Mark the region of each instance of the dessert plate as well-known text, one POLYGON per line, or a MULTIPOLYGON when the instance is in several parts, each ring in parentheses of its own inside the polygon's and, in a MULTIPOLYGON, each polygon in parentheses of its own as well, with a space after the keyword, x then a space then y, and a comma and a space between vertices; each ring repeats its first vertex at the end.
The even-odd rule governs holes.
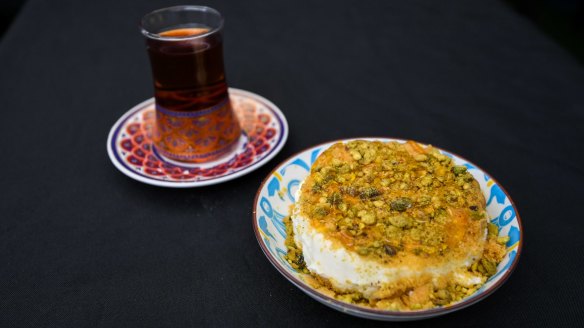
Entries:
POLYGON ((475 293, 452 305, 425 310, 411 311, 389 311, 364 307, 343 302, 319 292, 304 281, 303 274, 292 268, 285 259, 287 251, 285 244, 286 232, 283 221, 295 201, 294 195, 301 182, 309 175, 310 168, 320 153, 337 142, 347 142, 353 140, 375 140, 385 142, 394 141, 405 142, 405 140, 386 138, 358 138, 335 141, 323 144, 307 149, 287 159, 273 170, 265 179, 257 192, 253 206, 253 228, 260 247, 270 262, 282 275, 308 295, 318 301, 339 311, 365 318, 389 321, 401 321, 422 319, 438 316, 464 308, 483 299, 492 293, 507 280, 517 265, 522 245, 522 228, 520 218, 514 203, 499 183, 480 168, 463 158, 438 148, 443 154, 451 157, 456 165, 464 165, 479 183, 487 203, 487 211, 490 221, 500 227, 499 236, 509 236, 505 258, 497 267, 497 272, 475 293))
POLYGON ((172 161, 161 156, 152 145, 152 133, 155 121, 154 98, 149 99, 135 106, 122 116, 112 127, 108 136, 107 145, 108 154, 114 166, 127 176, 141 182, 157 186, 177 188, 197 187, 220 183, 242 176, 262 166, 272 158, 283 148, 288 136, 288 125, 285 117, 278 107, 268 100, 254 93, 229 87, 230 100, 242 127, 242 135, 238 144, 232 152, 215 161, 202 164, 189 164, 172 161))

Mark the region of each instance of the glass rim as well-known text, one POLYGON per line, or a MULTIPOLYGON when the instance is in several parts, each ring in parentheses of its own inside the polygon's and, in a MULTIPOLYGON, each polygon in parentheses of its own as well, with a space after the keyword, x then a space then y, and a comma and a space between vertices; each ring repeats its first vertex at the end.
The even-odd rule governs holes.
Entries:
POLYGON ((151 39, 159 40, 164 41, 176 41, 193 40, 206 37, 219 31, 223 28, 224 23, 224 19, 220 12, 213 8, 207 6, 191 5, 180 5, 176 6, 167 7, 155 10, 148 13, 143 16, 140 22, 140 28, 143 35, 151 39), (184 9, 195 11, 205 12, 209 12, 215 14, 219 17, 219 26, 212 28, 207 32, 200 34, 193 35, 189 36, 183 36, 179 37, 175 36, 161 36, 160 34, 151 32, 147 30, 144 26, 145 25, 144 21, 146 17, 151 15, 157 13, 165 11, 175 11, 186 10, 184 9))

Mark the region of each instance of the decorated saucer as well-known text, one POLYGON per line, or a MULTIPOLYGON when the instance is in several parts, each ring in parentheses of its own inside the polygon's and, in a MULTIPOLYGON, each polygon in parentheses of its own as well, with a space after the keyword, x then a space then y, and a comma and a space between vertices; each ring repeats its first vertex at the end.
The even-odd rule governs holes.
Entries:
POLYGON ((278 107, 268 100, 254 93, 229 87, 230 99, 234 110, 242 126, 242 135, 233 151, 217 160, 201 164, 182 163, 170 160, 160 155, 152 145, 152 133, 155 121, 154 98, 149 99, 135 106, 122 116, 112 127, 108 136, 107 145, 108 154, 114 166, 127 176, 144 183, 164 187, 179 188, 198 187, 221 183, 244 175, 262 166, 275 156, 283 148, 288 136, 288 125, 285 117, 278 107))

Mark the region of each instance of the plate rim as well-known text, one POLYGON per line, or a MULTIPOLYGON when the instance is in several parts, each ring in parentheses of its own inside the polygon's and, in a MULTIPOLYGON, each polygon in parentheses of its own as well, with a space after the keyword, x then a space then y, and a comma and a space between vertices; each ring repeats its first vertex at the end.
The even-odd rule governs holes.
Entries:
POLYGON ((412 139, 405 139, 390 137, 377 137, 359 137, 336 139, 308 147, 293 154, 281 162, 272 170, 266 176, 262 181, 255 195, 252 211, 252 225, 256 239, 262 251, 269 261, 285 278, 302 291, 314 299, 336 310, 363 318, 378 320, 393 321, 419 320, 442 315, 456 311, 477 303, 491 295, 507 281, 518 265, 522 251, 524 239, 524 231, 522 221, 517 206, 505 188, 489 173, 473 162, 454 152, 432 145, 436 149, 454 155, 475 167, 490 177, 501 189, 508 199, 516 214, 520 236, 515 257, 511 265, 498 281, 479 295, 471 295, 464 300, 451 306, 418 311, 396 311, 371 309, 343 302, 321 293, 287 272, 271 254, 262 241, 257 222, 257 207, 260 194, 268 180, 286 163, 301 154, 329 144, 359 140, 368 140, 372 139, 379 140, 404 142, 411 140, 427 146, 432 144, 422 142, 412 139))
POLYGON ((229 181, 250 173, 264 165, 277 155, 282 150, 286 143, 289 135, 289 126, 286 118, 281 109, 268 99, 258 94, 238 88, 228 87, 229 93, 237 94, 264 102, 275 114, 282 123, 282 137, 278 145, 266 156, 257 162, 237 172, 230 175, 202 181, 167 181, 152 179, 144 177, 125 167, 120 161, 116 159, 112 143, 115 131, 129 116, 133 115, 135 111, 154 101, 154 97, 149 98, 139 103, 131 108, 118 118, 111 128, 108 134, 106 145, 108 156, 115 167, 126 176, 134 180, 150 185, 159 187, 176 188, 197 188, 221 183, 229 181))

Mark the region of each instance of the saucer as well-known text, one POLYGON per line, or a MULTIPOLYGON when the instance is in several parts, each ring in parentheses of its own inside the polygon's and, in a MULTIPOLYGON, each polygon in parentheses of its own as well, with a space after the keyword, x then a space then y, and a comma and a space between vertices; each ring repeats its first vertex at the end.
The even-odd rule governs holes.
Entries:
POLYGON ((154 97, 135 106, 122 116, 112 127, 108 136, 107 145, 108 154, 114 166, 127 176, 144 183, 164 187, 179 188, 198 187, 221 183, 244 175, 262 166, 275 156, 283 148, 288 136, 288 125, 285 117, 278 107, 268 100, 256 94, 239 89, 229 88, 230 101, 242 127, 242 135, 233 151, 214 161, 201 164, 182 163, 170 160, 160 155, 152 144, 152 133, 155 121, 154 97))

